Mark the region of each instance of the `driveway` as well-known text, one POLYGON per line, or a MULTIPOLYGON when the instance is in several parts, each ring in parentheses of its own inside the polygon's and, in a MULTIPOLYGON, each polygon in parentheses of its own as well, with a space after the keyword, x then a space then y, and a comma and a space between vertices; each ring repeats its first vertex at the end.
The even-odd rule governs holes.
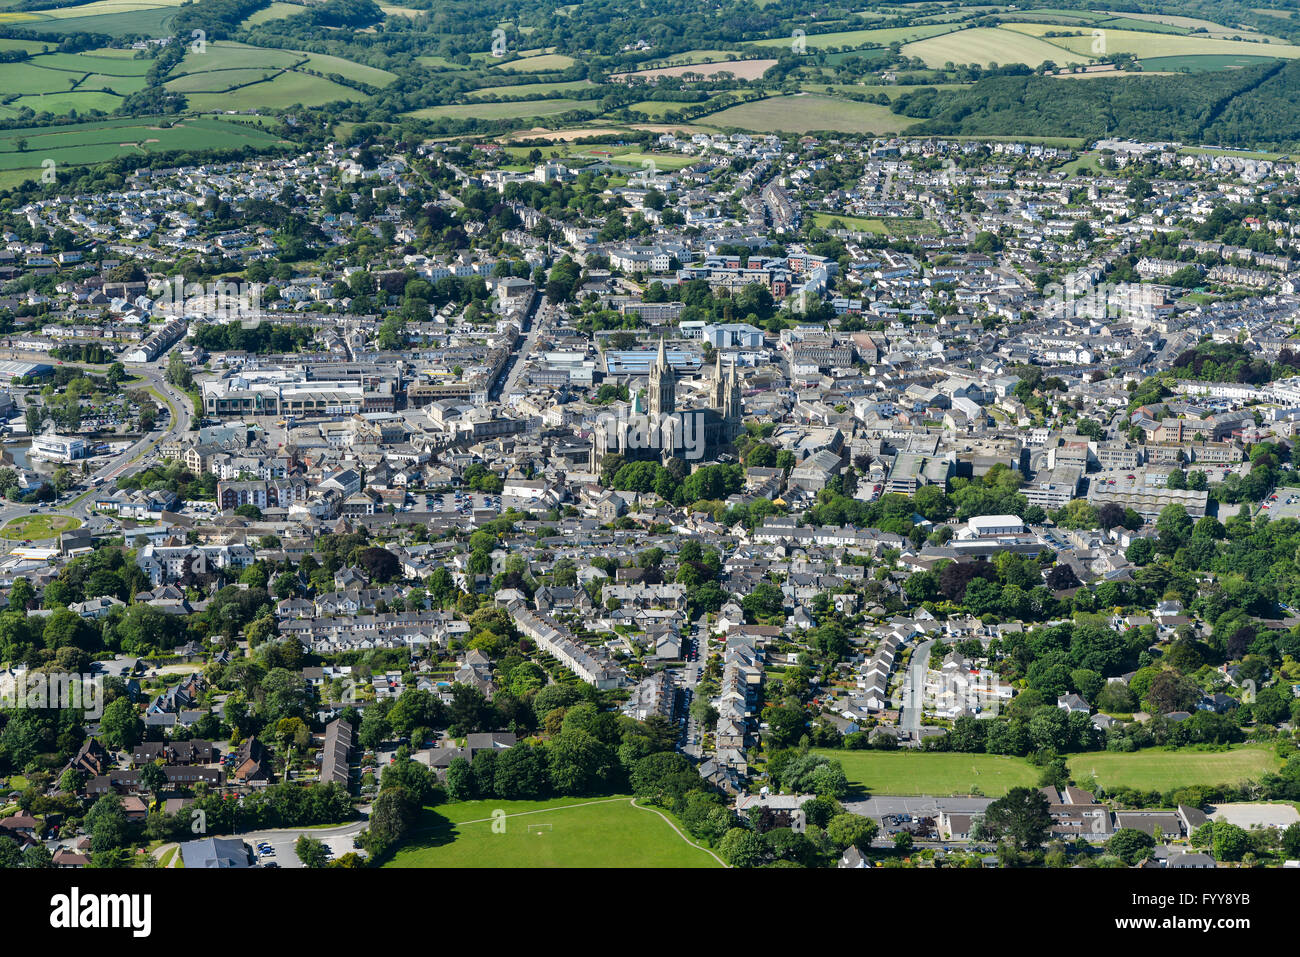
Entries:
POLYGON ((354 850, 353 839, 367 827, 369 818, 338 827, 321 828, 279 829, 248 832, 224 837, 242 840, 256 853, 256 845, 264 840, 275 849, 275 855, 262 858, 260 854, 255 866, 261 866, 270 861, 276 862, 280 868, 303 868, 294 851, 294 845, 300 835, 306 835, 322 841, 332 850, 335 859, 354 850))

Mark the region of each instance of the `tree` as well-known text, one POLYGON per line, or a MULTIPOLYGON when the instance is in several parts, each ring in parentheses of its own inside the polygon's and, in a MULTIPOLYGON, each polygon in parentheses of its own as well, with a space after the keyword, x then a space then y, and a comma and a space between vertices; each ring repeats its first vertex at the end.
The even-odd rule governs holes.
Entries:
POLYGON ((842 850, 853 845, 861 850, 867 850, 879 829, 875 819, 846 812, 834 815, 826 825, 827 835, 836 846, 842 850))
POLYGON ((314 869, 323 868, 327 865, 329 855, 323 842, 304 834, 299 836, 294 846, 296 855, 305 867, 314 869))
POLYGON ((1212 844, 1213 855, 1217 861, 1239 861, 1250 848, 1250 839, 1246 831, 1240 827, 1223 820, 1214 821, 1212 844))
POLYGON ((140 769, 139 778, 139 785, 149 793, 155 795, 166 786, 167 782, 166 774, 162 767, 155 762, 148 762, 140 769))
POLYGON ((1009 842, 1018 849, 1027 851, 1039 848, 1046 838, 1052 822, 1046 798, 1040 791, 1025 787, 1017 787, 1010 790, 1007 795, 993 802, 986 810, 984 820, 985 831, 997 839, 1009 842))
POLYGON ((719 854, 730 866, 738 868, 749 868, 761 866, 766 860, 768 849, 767 845, 758 834, 744 828, 735 827, 726 832, 719 845, 719 854))
POLYGON ((1106 847, 1109 852, 1122 859, 1126 864, 1133 866, 1146 857, 1155 844, 1154 838, 1145 832, 1132 828, 1119 828, 1107 842, 1106 847))
POLYGON ((366 848, 376 858, 407 834, 418 816, 419 807, 406 790, 400 787, 393 787, 381 791, 372 808, 366 840, 366 848))
POLYGON ((133 705, 127 698, 122 697, 115 700, 105 708, 100 724, 102 737, 107 745, 114 748, 126 750, 131 748, 142 739, 144 724, 137 714, 133 705))

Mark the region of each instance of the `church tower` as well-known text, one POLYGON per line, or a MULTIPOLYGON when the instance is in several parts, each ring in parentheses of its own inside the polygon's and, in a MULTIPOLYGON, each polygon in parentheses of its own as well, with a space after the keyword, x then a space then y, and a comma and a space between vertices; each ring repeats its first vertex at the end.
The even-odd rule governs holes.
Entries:
POLYGON ((669 414, 675 411, 676 376, 668 363, 664 340, 661 338, 656 359, 650 370, 648 391, 649 409, 651 415, 657 417, 669 414))
POLYGON ((722 414, 724 425, 724 432, 729 442, 742 432, 742 402, 740 386, 736 374, 736 367, 734 361, 729 367, 720 410, 722 414))

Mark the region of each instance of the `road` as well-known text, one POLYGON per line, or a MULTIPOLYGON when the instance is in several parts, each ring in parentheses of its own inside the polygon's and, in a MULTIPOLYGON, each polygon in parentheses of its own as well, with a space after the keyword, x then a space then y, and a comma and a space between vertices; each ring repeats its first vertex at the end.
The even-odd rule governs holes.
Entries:
POLYGON ((510 370, 498 396, 504 403, 514 391, 527 364, 527 360, 536 346, 540 334, 545 326, 549 324, 554 307, 543 294, 535 296, 525 319, 527 327, 524 338, 511 360, 510 370))
POLYGON ((917 646, 912 654, 902 688, 902 707, 900 719, 900 728, 911 733, 914 740, 918 737, 922 722, 925 676, 928 664, 930 650, 935 640, 929 639, 917 646))

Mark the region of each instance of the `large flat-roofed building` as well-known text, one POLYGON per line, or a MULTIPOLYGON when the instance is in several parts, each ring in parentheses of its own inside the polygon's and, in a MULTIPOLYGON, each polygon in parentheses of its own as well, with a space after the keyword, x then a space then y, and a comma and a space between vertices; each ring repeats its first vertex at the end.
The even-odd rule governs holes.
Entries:
POLYGON ((1095 506, 1110 502, 1125 508, 1131 508, 1148 520, 1156 519, 1165 507, 1171 504, 1181 504, 1192 518, 1200 518, 1206 514, 1208 492, 1188 489, 1171 489, 1166 486, 1167 473, 1142 468, 1134 473, 1114 472, 1110 473, 1102 472, 1090 476, 1087 500, 1095 506))
MULTIPOLYGON (((306 373, 296 370, 266 370, 246 374, 242 373, 223 380, 202 383, 204 413, 209 416, 222 417, 245 415, 295 415, 299 416, 352 414, 364 411, 376 411, 367 405, 367 390, 361 382, 354 380, 311 380, 306 373)), ((392 407, 392 392, 387 389, 387 407, 392 407)))
POLYGON ((81 459, 87 456, 89 448, 84 439, 77 437, 62 436, 51 432, 34 437, 31 444, 31 455, 41 460, 65 463, 81 459))
POLYGON ((1024 531, 1024 523, 1017 515, 986 515, 972 517, 968 522, 968 529, 974 536, 983 537, 1018 535, 1024 531))

